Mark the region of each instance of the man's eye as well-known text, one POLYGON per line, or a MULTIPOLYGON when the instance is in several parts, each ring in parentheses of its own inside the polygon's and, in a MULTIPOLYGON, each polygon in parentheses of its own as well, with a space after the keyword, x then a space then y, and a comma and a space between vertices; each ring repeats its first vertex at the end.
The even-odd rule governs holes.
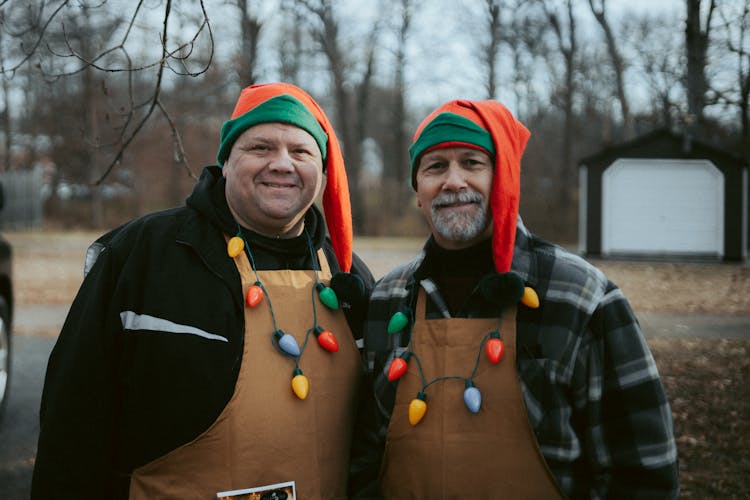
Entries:
POLYGON ((490 167, 490 164, 487 162, 482 160, 469 158, 464 161, 464 164, 469 168, 475 169, 480 168, 490 167))

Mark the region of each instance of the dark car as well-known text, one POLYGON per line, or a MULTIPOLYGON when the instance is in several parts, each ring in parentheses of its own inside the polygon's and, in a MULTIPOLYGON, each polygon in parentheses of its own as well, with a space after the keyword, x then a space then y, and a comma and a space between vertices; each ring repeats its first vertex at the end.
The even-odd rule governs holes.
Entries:
MULTIPOLYGON (((4 414, 8 398, 8 390, 10 385, 11 365, 11 329, 13 310, 13 294, 11 273, 12 253, 10 244, 0 236, 0 421, 4 414)), ((0 211, 4 204, 4 192, 0 184, 0 211)))

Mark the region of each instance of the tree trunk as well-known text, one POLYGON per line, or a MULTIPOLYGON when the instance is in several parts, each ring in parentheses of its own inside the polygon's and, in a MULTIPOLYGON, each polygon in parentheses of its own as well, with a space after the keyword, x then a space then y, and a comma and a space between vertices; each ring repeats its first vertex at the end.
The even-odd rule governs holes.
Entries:
POLYGON ((487 44, 484 51, 484 62, 487 66, 487 79, 486 86, 488 99, 494 99, 497 93, 497 84, 496 80, 497 76, 497 60, 500 47, 500 18, 501 8, 500 3, 496 0, 486 0, 487 16, 487 26, 489 37, 487 44))
POLYGON ((242 51, 239 56, 240 66, 239 72, 240 88, 256 83, 256 76, 255 70, 257 63, 257 53, 258 45, 262 24, 259 19, 251 14, 248 0, 238 0, 237 6, 240 11, 241 19, 241 43, 242 51))
POLYGON ((624 65, 623 60, 619 52, 613 32, 606 17, 606 0, 600 0, 600 7, 598 10, 594 4, 594 0, 589 0, 589 4, 592 12, 604 33, 607 46, 615 76, 616 93, 619 101, 622 115, 625 139, 631 139, 634 135, 634 127, 632 118, 629 109, 629 102, 625 91, 624 74, 624 65))
MULTIPOLYGON (((393 145, 396 158, 402 157, 408 151, 408 133, 406 129, 406 117, 405 94, 406 90, 405 70, 407 62, 406 57, 406 45, 412 18, 411 12, 412 4, 410 0, 401 0, 402 13, 401 24, 398 34, 398 43, 396 51, 396 63, 394 83, 394 107, 392 115, 392 121, 393 145)), ((410 169, 398 161, 386 161, 384 165, 384 176, 386 180, 392 180, 391 187, 386 182, 385 187, 386 194, 393 192, 393 203, 389 204, 386 197, 386 204, 393 215, 398 215, 403 212, 403 208, 406 204, 410 193, 409 189, 410 181, 410 169)))
POLYGON ((334 17, 330 0, 323 0, 317 9, 311 7, 305 2, 305 6, 318 16, 323 28, 316 33, 328 61, 333 87, 333 94, 336 102, 337 132, 342 144, 342 148, 347 167, 347 174, 351 198, 352 216, 355 224, 365 220, 366 210, 364 202, 364 197, 360 195, 361 145, 357 141, 357 133, 352 124, 353 114, 349 93, 346 88, 345 73, 345 62, 339 45, 338 32, 338 24, 334 17))
POLYGON ((711 19, 715 6, 715 0, 710 0, 704 29, 701 25, 701 0, 686 0, 687 11, 686 24, 686 43, 687 69, 686 80, 688 107, 688 123, 695 132, 702 125, 706 91, 708 86, 705 71, 707 59, 707 53, 711 23, 711 19))

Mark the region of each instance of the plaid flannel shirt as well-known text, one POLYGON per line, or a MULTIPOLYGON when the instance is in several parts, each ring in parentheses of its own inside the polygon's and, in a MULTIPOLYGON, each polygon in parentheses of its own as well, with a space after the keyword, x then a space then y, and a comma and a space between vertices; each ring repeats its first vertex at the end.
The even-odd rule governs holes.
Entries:
MULTIPOLYGON (((678 466, 671 411, 652 356, 633 311, 621 291, 602 272, 579 257, 532 235, 519 219, 512 268, 538 293, 541 304, 537 310, 519 305, 517 317, 517 365, 527 412, 544 458, 563 492, 570 498, 675 498, 678 494, 678 466)), ((396 311, 412 311, 419 285, 427 291, 427 318, 451 317, 437 288, 425 273, 427 256, 424 249, 414 260, 396 268, 378 282, 372 294, 365 330, 365 348, 375 397, 361 407, 352 458, 351 492, 355 498, 380 497, 377 481, 387 430, 394 404, 397 382, 387 382, 386 371, 390 360, 402 353, 408 344, 409 327, 400 335, 386 333, 387 322, 396 311)), ((468 302, 469 308, 456 314, 463 317, 491 317, 497 314, 476 290, 468 302)))

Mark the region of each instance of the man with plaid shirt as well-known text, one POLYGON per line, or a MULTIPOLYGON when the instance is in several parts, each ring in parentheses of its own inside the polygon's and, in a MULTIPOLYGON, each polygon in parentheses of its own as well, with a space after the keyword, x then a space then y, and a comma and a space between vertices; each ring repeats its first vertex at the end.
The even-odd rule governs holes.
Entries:
POLYGON ((631 308, 621 291, 603 273, 580 258, 528 232, 519 218, 520 162, 530 132, 496 101, 451 101, 434 110, 417 129, 410 151, 413 186, 432 233, 419 256, 382 277, 372 294, 365 331, 365 346, 373 380, 374 398, 360 410, 358 434, 355 438, 350 489, 354 498, 674 498, 679 494, 677 456, 670 409, 652 356, 631 308))

